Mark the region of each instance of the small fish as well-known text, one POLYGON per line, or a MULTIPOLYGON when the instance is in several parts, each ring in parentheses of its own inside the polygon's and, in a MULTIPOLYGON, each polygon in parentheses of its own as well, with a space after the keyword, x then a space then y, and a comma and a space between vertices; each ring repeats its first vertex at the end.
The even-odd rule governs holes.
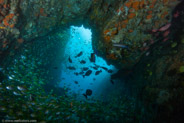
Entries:
POLYGON ((54 69, 58 69, 58 67, 53 67, 54 69))
POLYGON ((10 86, 7 86, 6 89, 8 90, 12 90, 14 89, 10 86))
POLYGON ((34 101, 34 98, 32 94, 29 95, 29 100, 32 101, 34 101))
POLYGON ((156 33, 158 30, 159 29, 152 29, 151 32, 156 33))
POLYGON ((20 94, 14 91, 13 94, 17 96, 17 95, 21 95, 20 94))
POLYGON ((17 86, 17 89, 21 91, 25 91, 27 89, 23 88, 25 87, 17 86))
POLYGON ((10 76, 8 78, 11 80, 14 78, 10 76))
POLYGON ((106 71, 107 71, 109 70, 105 67, 100 67, 106 71))
POLYGON ((87 62, 83 60, 80 61, 81 64, 85 64, 87 62))
POLYGON ((77 77, 79 74, 80 73, 74 72, 74 73, 77 77))
POLYGON ((75 84, 78 84, 78 81, 74 81, 75 84))
POLYGON ((98 70, 98 67, 94 66, 91 67, 95 70, 98 70))
POLYGON ((81 75, 85 73, 82 71, 78 73, 81 75))
POLYGON ((94 53, 98 55, 99 54, 96 48, 94 48, 94 53))
POLYGON ((101 70, 98 71, 97 72, 96 70, 95 75, 98 75, 103 71, 101 70))
POLYGON ((56 115, 60 115, 60 112, 56 112, 56 115))
POLYGON ((67 67, 69 70, 76 70, 76 68, 71 66, 67 67))
POLYGON ((45 113, 46 115, 49 114, 49 110, 46 110, 45 113))
POLYGON ((85 96, 86 100, 87 98, 87 97, 92 95, 92 90, 91 89, 87 89, 86 91, 87 92, 82 95, 85 96))
POLYGON ((82 50, 80 53, 75 56, 75 58, 79 57, 83 55, 83 54, 82 50))
POLYGON ((91 53, 90 61, 93 62, 95 62, 96 56, 95 58, 95 53, 91 53))
POLYGON ((112 73, 114 71, 110 69, 109 68, 108 73, 112 73))
POLYGON ((92 70, 88 70, 85 74, 84 76, 83 74, 83 79, 85 76, 89 76, 92 72, 92 70))
POLYGON ((150 52, 148 52, 144 55, 149 56, 150 52))
POLYGON ((82 68, 83 71, 86 71, 90 68, 87 67, 82 68))
POLYGON ((36 115, 32 113, 32 114, 29 115, 33 118, 37 116, 36 115))
POLYGON ((29 103, 32 105, 33 105, 37 104, 34 102, 29 103))
POLYGON ((128 49, 128 46, 122 44, 114 43, 113 42, 113 46, 116 47, 128 49))
POLYGON ((163 33, 163 37, 167 37, 169 35, 170 31, 168 30, 163 33))
POLYGON ((114 84, 114 82, 111 78, 110 82, 113 84, 114 84))
POLYGON ((171 23, 169 23, 159 29, 160 32, 166 31, 168 28, 169 30, 169 28, 171 25, 171 23))
POLYGON ((3 106, 1 107, 0 108, 1 111, 5 111, 7 109, 3 106))
POLYGON ((72 60, 69 56, 68 60, 71 64, 72 62, 72 60))
POLYGON ((146 47, 147 45, 146 41, 144 44, 143 42, 143 47, 146 47))
POLYGON ((166 42, 169 38, 168 39, 167 37, 163 39, 163 42, 166 42))

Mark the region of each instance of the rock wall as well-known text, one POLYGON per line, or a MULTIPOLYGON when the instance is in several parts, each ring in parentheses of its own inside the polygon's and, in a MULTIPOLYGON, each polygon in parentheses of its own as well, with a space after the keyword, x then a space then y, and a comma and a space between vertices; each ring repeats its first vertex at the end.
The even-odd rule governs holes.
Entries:
POLYGON ((167 30, 158 30, 165 25, 170 24, 172 17, 172 9, 179 3, 175 0, 151 0, 147 1, 143 0, 97 0, 56 0, 31 0, 27 1, 23 0, 1 0, 0 3, 1 11, 0 20, 1 24, 0 26, 1 32, 0 37, 1 41, 0 45, 1 49, 1 55, 8 49, 18 49, 19 45, 25 42, 30 41, 37 37, 43 36, 60 27, 69 27, 69 25, 79 25, 83 24, 87 27, 91 28, 96 36, 94 36, 93 47, 98 50, 100 55, 106 59, 111 63, 115 63, 123 67, 131 67, 139 61, 142 54, 147 53, 149 54, 149 49, 151 45, 158 41, 156 35, 163 34, 163 40, 168 40, 170 37, 169 32, 164 32, 167 30), (153 33, 155 34, 153 37, 153 33))
MULTIPOLYGON (((184 112, 184 105, 183 107, 184 99, 184 34, 184 27, 182 26, 184 22, 184 17, 180 16, 179 18, 173 18, 171 22, 173 26, 171 30, 175 30, 175 32, 171 32, 175 35, 172 40, 168 40, 167 42, 159 42, 155 43, 151 48, 150 46, 150 52, 149 56, 143 55, 140 61, 134 66, 131 79, 129 75, 129 80, 127 80, 127 84, 130 88, 130 92, 132 92, 132 95, 136 96, 138 101, 136 102, 140 102, 140 107, 146 107, 146 111, 138 111, 142 112, 143 116, 148 117, 156 122, 164 122, 162 121, 171 122, 183 122, 184 119, 180 117, 184 112), (156 115, 147 116, 146 112, 149 112, 156 115)), ((174 12, 179 12, 182 16, 184 6, 183 2, 177 6, 174 12)))

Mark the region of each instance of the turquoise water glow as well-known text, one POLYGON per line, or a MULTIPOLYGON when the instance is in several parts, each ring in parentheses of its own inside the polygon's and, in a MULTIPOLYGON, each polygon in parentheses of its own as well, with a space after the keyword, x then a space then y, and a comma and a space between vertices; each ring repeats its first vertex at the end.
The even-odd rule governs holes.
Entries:
POLYGON ((103 95, 103 90, 108 88, 112 86, 112 83, 110 83, 110 76, 112 73, 111 74, 101 68, 98 68, 98 70, 94 70, 92 67, 96 65, 102 66, 107 68, 113 70, 113 73, 117 71, 117 69, 112 65, 107 65, 106 61, 96 55, 96 62, 94 63, 90 61, 90 54, 94 52, 92 48, 92 34, 90 29, 85 29, 82 25, 81 27, 77 27, 71 26, 70 29, 70 35, 71 35, 66 47, 65 52, 65 60, 62 64, 62 72, 61 77, 63 80, 60 85, 62 87, 66 87, 70 89, 69 93, 76 93, 79 97, 86 98, 81 94, 85 93, 86 88, 87 89, 91 89, 93 92, 92 96, 89 98, 93 97, 97 97, 101 95, 103 95), (91 71, 92 69, 92 74, 83 78, 83 76, 82 75, 78 75, 78 76, 73 73, 77 72, 81 72, 83 67, 88 67, 91 71), (74 67, 77 69, 75 70, 70 70, 66 68, 70 66, 74 67), (82 51, 84 53, 79 57, 75 58, 76 55, 82 51), (99 70, 103 70, 102 71, 99 75, 95 75, 95 72, 99 70), (86 61, 86 63, 81 65, 80 61, 82 60, 86 61), (71 64, 68 59, 69 57, 73 60, 71 64), (75 82, 76 80, 78 83, 77 85, 75 82))

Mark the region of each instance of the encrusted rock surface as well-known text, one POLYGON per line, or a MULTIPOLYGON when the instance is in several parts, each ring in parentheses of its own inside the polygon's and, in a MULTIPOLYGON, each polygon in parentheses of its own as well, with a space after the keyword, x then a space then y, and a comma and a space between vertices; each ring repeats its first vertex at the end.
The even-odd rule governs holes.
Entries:
MULTIPOLYGON (((10 47, 18 48, 15 43, 18 39, 24 40, 25 42, 32 40, 37 37, 43 36, 57 28, 65 26, 74 25, 79 25, 83 24, 93 30, 94 34, 99 36, 97 37, 94 36, 93 47, 98 50, 100 55, 111 62, 114 62, 122 67, 131 67, 137 63, 140 59, 142 55, 149 50, 150 46, 156 42, 156 39, 152 32, 155 30, 157 30, 157 35, 164 32, 158 30, 159 28, 171 22, 172 16, 172 9, 179 3, 175 0, 151 0, 147 1, 143 0, 128 0, 124 1, 108 0, 105 1, 101 0, 72 0, 68 1, 64 0, 28 0, 30 1, 22 0, 1 0, 0 4, 1 6, 1 17, 0 15, 1 23, 1 52, 10 47), (114 42, 128 47, 128 50, 124 48, 113 47, 114 42), (6 41, 7 37, 9 37, 11 41, 6 41)), ((169 37, 168 34, 163 38, 169 37)))
MULTIPOLYGON (((149 56, 143 55, 141 59, 133 69, 133 73, 127 76, 127 84, 131 89, 132 94, 137 96, 138 100, 142 102, 141 105, 146 106, 147 110, 154 111, 152 112, 157 112, 156 118, 151 117, 149 118, 157 119, 157 122, 167 121, 168 122, 183 122, 183 119, 179 117, 184 113, 184 105, 183 107, 184 99, 184 34, 184 26, 176 26, 178 24, 183 25, 184 21, 184 16, 179 16, 181 17, 177 19, 173 19, 171 23, 175 25, 174 29, 176 30, 175 35, 171 41, 171 39, 166 42, 158 42, 151 47, 149 56)), ((183 12, 182 8, 184 7, 184 4, 179 5, 175 11, 183 12)), ((141 112, 146 116, 148 115, 141 112)))

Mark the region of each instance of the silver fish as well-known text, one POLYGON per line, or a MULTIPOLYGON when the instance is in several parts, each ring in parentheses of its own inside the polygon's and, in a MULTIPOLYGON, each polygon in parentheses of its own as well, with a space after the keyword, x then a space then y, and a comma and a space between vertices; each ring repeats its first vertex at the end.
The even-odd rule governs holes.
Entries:
POLYGON ((122 44, 114 43, 113 45, 114 47, 125 48, 126 48, 127 50, 128 46, 122 44))
POLYGON ((16 95, 20 95, 20 94, 14 91, 13 94, 16 95))
POLYGON ((17 86, 17 89, 21 91, 24 91, 26 89, 20 86, 17 86))
POLYGON ((14 89, 10 86, 7 86, 6 88, 7 90, 11 90, 14 89))

